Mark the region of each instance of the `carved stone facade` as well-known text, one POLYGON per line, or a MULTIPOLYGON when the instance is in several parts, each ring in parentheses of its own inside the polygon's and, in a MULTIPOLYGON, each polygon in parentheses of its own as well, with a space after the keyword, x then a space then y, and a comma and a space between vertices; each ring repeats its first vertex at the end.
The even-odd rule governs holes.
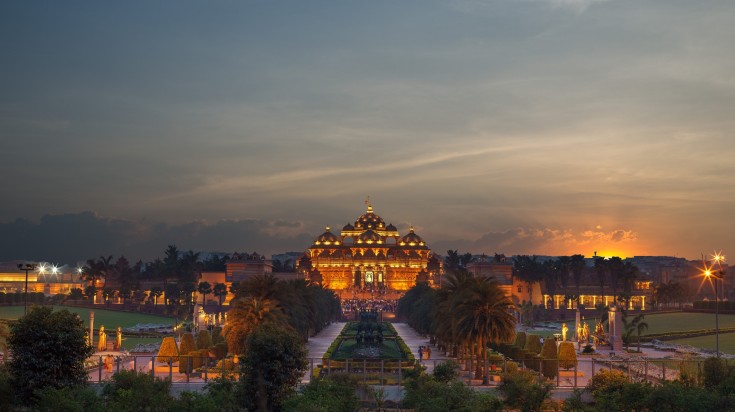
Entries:
POLYGON ((339 291, 350 290, 406 291, 420 281, 424 281, 431 285, 438 284, 441 271, 441 259, 428 248, 423 240, 411 227, 408 234, 401 236, 395 226, 386 222, 373 212, 372 205, 368 205, 367 211, 352 224, 345 225, 339 235, 332 233, 329 227, 314 242, 297 264, 297 271, 311 281, 319 282, 328 288, 339 291))

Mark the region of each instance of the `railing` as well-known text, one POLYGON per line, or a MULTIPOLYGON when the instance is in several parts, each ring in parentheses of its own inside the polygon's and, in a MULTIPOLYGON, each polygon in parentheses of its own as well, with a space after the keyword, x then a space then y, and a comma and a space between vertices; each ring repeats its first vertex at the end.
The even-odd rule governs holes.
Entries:
MULTIPOLYGON (((647 381, 653 383, 677 379, 684 375, 696 381, 701 378, 703 360, 641 359, 614 359, 602 357, 586 358, 577 359, 573 367, 566 369, 562 368, 559 361, 534 359, 518 361, 505 358, 501 361, 494 359, 478 363, 476 359, 455 359, 460 366, 459 379, 471 386, 498 385, 504 374, 516 369, 529 371, 537 375, 539 382, 547 382, 558 388, 578 388, 586 386, 594 375, 603 370, 616 370, 622 372, 632 381, 647 381), (488 378, 487 383, 483 384, 482 373, 484 369, 488 378)), ((229 357, 219 361, 209 357, 180 356, 178 362, 167 362, 171 357, 158 357, 154 355, 136 355, 125 357, 94 356, 88 360, 86 365, 90 382, 97 383, 108 381, 113 374, 125 370, 133 370, 177 383, 206 383, 211 379, 225 376, 237 378, 240 372, 237 358, 229 357)), ((408 375, 415 375, 416 365, 422 365, 429 374, 446 359, 431 359, 419 361, 411 361, 395 359, 372 360, 362 359, 334 360, 318 358, 309 358, 301 383, 305 384, 317 377, 340 373, 355 374, 362 383, 370 385, 403 385, 408 375)))

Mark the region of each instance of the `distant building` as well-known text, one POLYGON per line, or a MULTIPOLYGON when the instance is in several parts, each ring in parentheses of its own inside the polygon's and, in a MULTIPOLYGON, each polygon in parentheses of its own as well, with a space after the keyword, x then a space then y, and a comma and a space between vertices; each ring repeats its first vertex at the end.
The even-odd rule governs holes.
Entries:
POLYGON ((86 283, 81 280, 77 269, 65 265, 58 267, 45 262, 9 261, 11 262, 0 262, 0 291, 7 293, 25 292, 25 284, 26 272, 19 269, 17 265, 22 264, 31 263, 36 265, 36 270, 28 272, 28 292, 41 292, 48 296, 52 296, 58 294, 68 294, 74 288, 84 289, 86 283))

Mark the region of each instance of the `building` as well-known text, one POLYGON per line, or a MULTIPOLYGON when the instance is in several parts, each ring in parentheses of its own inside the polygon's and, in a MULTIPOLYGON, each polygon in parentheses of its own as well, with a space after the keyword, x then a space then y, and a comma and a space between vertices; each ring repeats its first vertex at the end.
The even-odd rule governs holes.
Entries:
POLYGON ((28 272, 28 292, 41 292, 48 296, 52 296, 58 294, 68 294, 73 289, 77 288, 83 290, 87 284, 80 279, 80 275, 77 268, 72 268, 68 266, 57 266, 44 262, 11 261, 0 263, 0 292, 8 293, 25 292, 26 271, 18 269, 18 264, 23 264, 30 263, 35 265, 36 269, 28 272))
POLYGON ((466 266, 467 271, 476 277, 483 277, 492 278, 497 280, 502 291, 516 304, 520 304, 526 302, 531 302, 534 304, 542 304, 542 295, 540 285, 537 281, 530 284, 513 276, 513 264, 511 259, 502 254, 495 254, 493 258, 483 254, 472 259, 466 266))
POLYGON ((303 277, 336 291, 353 291, 401 292, 408 290, 419 281, 425 281, 431 285, 438 284, 441 271, 441 259, 433 253, 412 226, 407 234, 401 236, 395 226, 374 213, 372 205, 368 204, 367 211, 356 219, 354 223, 347 223, 338 235, 331 232, 330 226, 318 237, 297 264, 297 270, 303 277))

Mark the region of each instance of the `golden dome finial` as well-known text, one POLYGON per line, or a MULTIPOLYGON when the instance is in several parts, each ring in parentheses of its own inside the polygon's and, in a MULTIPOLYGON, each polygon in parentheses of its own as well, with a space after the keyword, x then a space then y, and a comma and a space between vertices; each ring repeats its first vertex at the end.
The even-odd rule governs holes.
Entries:
POLYGON ((373 212, 372 205, 370 201, 370 196, 367 196, 365 202, 364 202, 367 206, 367 211, 368 213, 372 213, 373 212))
POLYGON ((326 226, 325 229, 326 232, 329 232, 331 228, 329 227, 331 226, 326 226))

